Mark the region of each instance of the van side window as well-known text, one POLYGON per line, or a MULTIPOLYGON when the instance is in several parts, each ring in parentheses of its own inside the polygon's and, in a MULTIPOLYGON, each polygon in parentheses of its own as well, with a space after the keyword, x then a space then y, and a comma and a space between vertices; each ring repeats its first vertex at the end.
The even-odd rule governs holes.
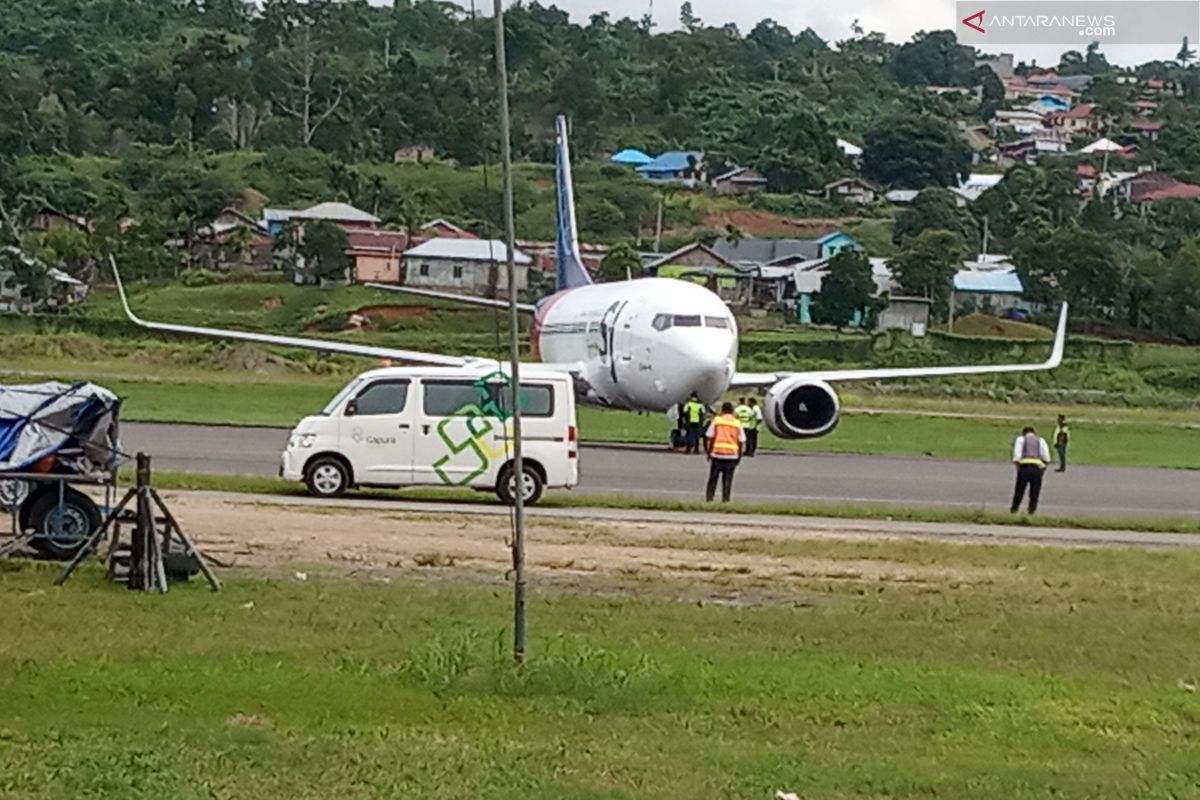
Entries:
POLYGON ((372 383, 361 391, 352 402, 356 408, 355 414, 359 416, 395 414, 402 412, 406 405, 409 384, 408 380, 380 380, 372 383))
MULTIPOLYGON (((464 413, 470 407, 483 409, 485 413, 497 410, 506 415, 510 413, 511 393, 507 384, 497 382, 488 384, 484 393, 477 388, 474 381, 458 380, 424 380, 423 385, 424 392, 423 407, 425 415, 436 417, 453 416, 464 413)), ((554 413, 554 393, 552 385, 523 383, 521 393, 523 403, 521 408, 523 416, 536 417, 551 417, 554 413)))

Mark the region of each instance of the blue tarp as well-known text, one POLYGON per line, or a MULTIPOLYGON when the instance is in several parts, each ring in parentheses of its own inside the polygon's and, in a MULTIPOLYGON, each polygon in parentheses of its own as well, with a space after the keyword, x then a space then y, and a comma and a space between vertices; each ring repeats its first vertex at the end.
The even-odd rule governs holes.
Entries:
POLYGON ((655 159, 641 150, 628 148, 618 152, 610 157, 611 162, 624 165, 637 166, 642 166, 650 163, 655 159))
POLYGON ((48 456, 56 456, 51 471, 63 473, 87 473, 116 468, 120 455, 118 434, 119 398, 107 389, 85 382, 70 384, 50 382, 36 385, 0 386, 0 472, 25 471, 48 456))

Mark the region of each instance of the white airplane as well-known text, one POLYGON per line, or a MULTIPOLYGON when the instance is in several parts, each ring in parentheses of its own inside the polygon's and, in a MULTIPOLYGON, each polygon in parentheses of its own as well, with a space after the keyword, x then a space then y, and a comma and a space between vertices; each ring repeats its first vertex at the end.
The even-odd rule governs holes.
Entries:
MULTIPOLYGON (((786 439, 814 438, 830 433, 838 423, 841 403, 831 383, 856 381, 1050 370, 1062 363, 1068 306, 1063 304, 1051 353, 1046 361, 1034 364, 957 366, 750 373, 737 371, 738 335, 735 319, 719 296, 697 284, 674 279, 646 278, 593 285, 579 253, 565 117, 557 118, 557 291, 534 306, 521 304, 520 310, 534 314, 530 333, 535 359, 573 375, 581 403, 622 409, 661 412, 684 402, 694 393, 705 403, 714 403, 730 389, 765 389, 764 421, 773 434, 786 439)), ((475 358, 323 340, 143 321, 132 313, 118 273, 117 284, 126 313, 133 323, 152 329, 424 364, 455 366, 475 362, 475 358)), ((507 302, 414 288, 369 284, 377 288, 480 305, 507 307, 507 302)))

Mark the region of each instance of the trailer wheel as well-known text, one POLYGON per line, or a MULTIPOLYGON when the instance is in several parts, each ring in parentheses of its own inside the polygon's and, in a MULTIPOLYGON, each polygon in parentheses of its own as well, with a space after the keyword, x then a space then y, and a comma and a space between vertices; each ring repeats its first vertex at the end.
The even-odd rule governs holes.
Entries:
POLYGON ((101 524, 101 512, 91 498, 75 489, 65 487, 60 505, 58 488, 50 488, 34 494, 27 502, 23 510, 27 513, 27 527, 38 534, 29 544, 44 557, 55 560, 68 560, 74 556, 101 524))
POLYGON ((331 456, 320 456, 310 461, 305 470, 305 484, 310 494, 317 497, 330 498, 340 496, 346 492, 350 485, 350 472, 346 465, 341 459, 331 456))
MULTIPOLYGON (((540 500, 544 489, 544 481, 536 468, 531 463, 524 463, 523 468, 523 479, 521 483, 524 505, 533 506, 540 500)), ((496 492, 502 502, 507 505, 515 505, 517 486, 515 471, 511 464, 504 468, 497 482, 496 492)))

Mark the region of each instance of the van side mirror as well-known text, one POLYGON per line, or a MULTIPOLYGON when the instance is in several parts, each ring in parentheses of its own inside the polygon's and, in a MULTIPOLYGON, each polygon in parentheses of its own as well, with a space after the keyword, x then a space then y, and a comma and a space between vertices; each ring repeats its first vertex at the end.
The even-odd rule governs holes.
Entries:
POLYGON ((357 415, 358 411, 357 401, 352 400, 347 403, 344 412, 344 416, 353 416, 357 415))

